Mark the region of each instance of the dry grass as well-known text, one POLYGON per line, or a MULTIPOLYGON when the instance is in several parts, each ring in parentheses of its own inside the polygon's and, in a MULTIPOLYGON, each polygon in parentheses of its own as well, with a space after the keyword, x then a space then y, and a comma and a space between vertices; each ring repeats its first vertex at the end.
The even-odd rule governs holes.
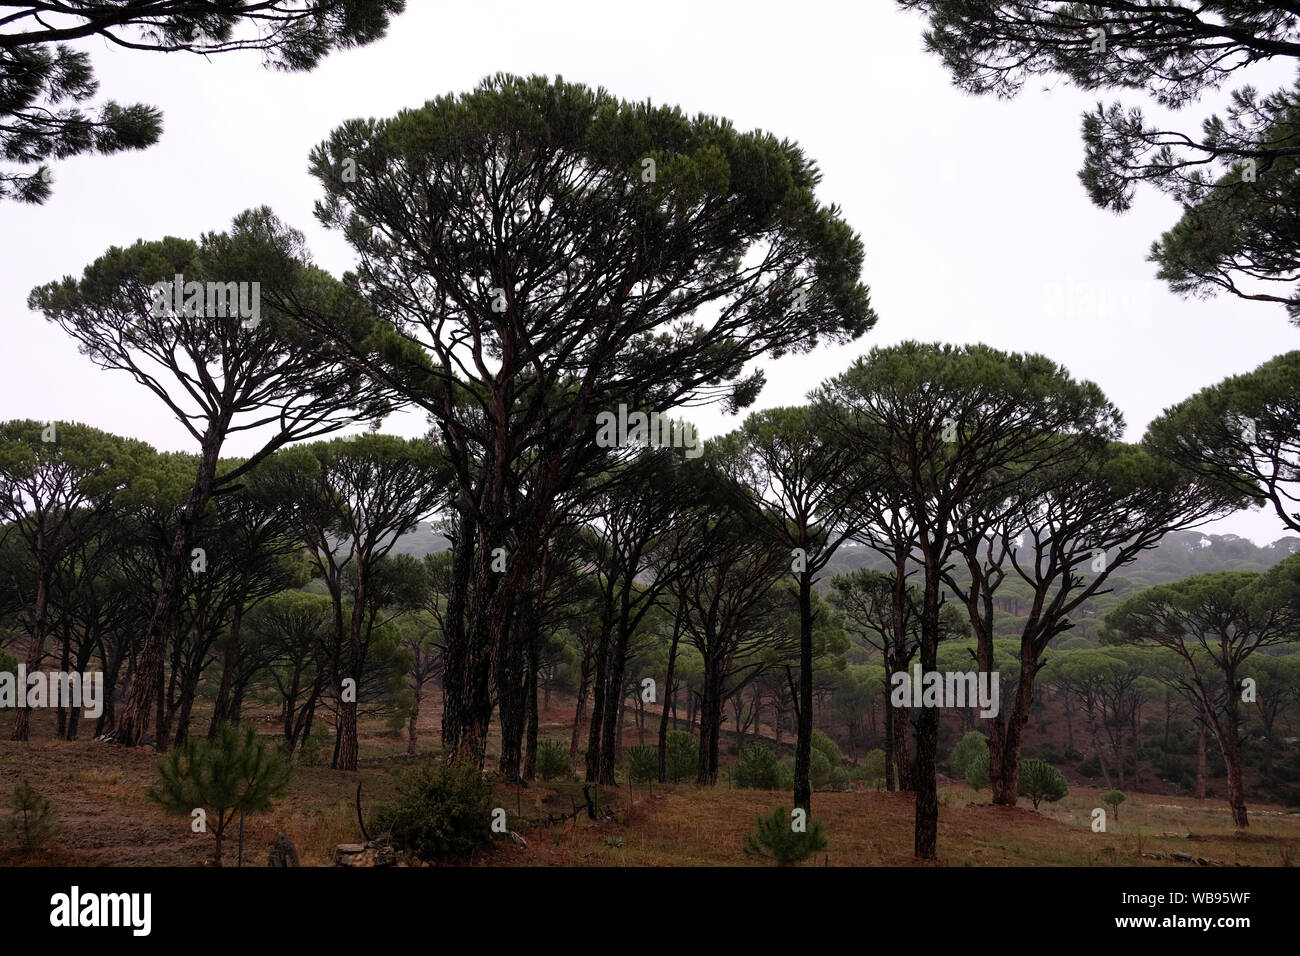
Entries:
MULTIPOLYGON (((1289 865, 1300 856, 1300 814, 1253 803, 1249 831, 1237 833, 1223 801, 1131 793, 1103 834, 1091 832, 1092 808, 1101 806, 1101 789, 1074 787, 1061 803, 1011 809, 988 806, 988 793, 946 784, 941 790, 938 864, 953 866, 1190 865, 1142 855, 1179 851, 1232 865, 1289 865)), ((569 811, 582 794, 575 782, 537 783, 527 789, 497 788, 496 803, 507 810, 511 827, 525 833, 527 848, 501 842, 471 861, 476 865, 658 866, 675 865, 729 866, 763 863, 744 855, 741 842, 759 815, 790 801, 790 794, 687 786, 604 789, 600 801, 615 810, 615 821, 590 821, 584 811, 576 820, 548 828, 539 822, 569 811)), ((7 863, 49 864, 202 866, 212 854, 212 835, 191 833, 189 817, 169 817, 143 796, 154 778, 157 756, 151 749, 53 739, 53 727, 36 726, 31 743, 0 742, 0 797, 24 778, 52 801, 58 814, 59 840, 28 859, 8 858, 7 863)), ((366 726, 361 736, 362 770, 346 774, 319 767, 298 767, 287 795, 269 813, 245 819, 245 865, 262 866, 277 831, 283 830, 296 845, 303 865, 328 865, 337 844, 361 839, 355 808, 356 786, 362 781, 365 814, 394 797, 396 770, 406 763, 404 737, 366 726)), ((815 794, 812 814, 824 823, 830 847, 807 865, 856 866, 916 865, 912 852, 913 804, 910 795, 863 791, 815 794)), ((566 739, 563 708, 543 715, 543 736, 566 739)), ((431 706, 422 727, 422 749, 437 743, 437 712, 431 706)), ((227 833, 227 866, 235 863, 236 833, 227 833)))

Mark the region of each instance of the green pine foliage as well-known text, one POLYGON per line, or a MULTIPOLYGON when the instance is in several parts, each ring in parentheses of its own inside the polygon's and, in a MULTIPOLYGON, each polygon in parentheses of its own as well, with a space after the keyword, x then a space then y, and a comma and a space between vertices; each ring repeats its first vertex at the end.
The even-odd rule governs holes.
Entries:
POLYGON ((810 769, 810 777, 813 788, 818 791, 835 790, 845 790, 849 788, 851 780, 848 770, 843 766, 843 755, 835 741, 820 730, 814 730, 811 741, 812 749, 810 769))
POLYGON ((778 784, 776 789, 793 791, 795 784, 795 777, 794 764, 793 760, 782 761, 778 765, 778 784))
POLYGON ((23 853, 30 852, 49 842, 55 834, 55 812, 49 800, 37 792, 25 778, 13 791, 6 803, 11 815, 4 823, 5 836, 23 853))
POLYGON ((820 730, 814 729, 811 738, 811 746, 813 751, 823 753, 832 766, 840 766, 843 762, 843 756, 839 747, 831 737, 820 730))
POLYGON ((851 779, 864 781, 871 787, 877 790, 885 790, 886 782, 885 752, 878 748, 870 751, 865 755, 860 765, 850 772, 851 779))
POLYGON ((380 809, 374 818, 380 831, 388 833, 394 846, 407 851, 427 862, 464 856, 491 841, 492 788, 488 779, 472 764, 449 767, 434 763, 426 763, 404 774, 398 785, 398 798, 394 804, 380 809))
POLYGON ((638 745, 625 748, 624 753, 624 766, 630 780, 635 783, 646 783, 658 778, 658 747, 647 745, 638 745))
POLYGON ((1046 761, 1036 758, 1029 758, 1020 763, 1018 793, 1031 799, 1036 810, 1042 801, 1057 802, 1068 793, 1068 783, 1062 773, 1046 761))
POLYGON ((536 772, 545 780, 568 777, 572 772, 572 765, 568 749, 564 744, 555 740, 545 739, 538 742, 536 762, 536 772))
POLYGON ((981 751, 977 751, 966 764, 965 780, 968 786, 977 791, 981 790, 990 785, 989 766, 989 757, 987 748, 981 751))
POLYGON ((778 759, 773 751, 762 743, 754 742, 744 747, 732 771, 732 780, 736 787, 768 790, 779 789, 781 785, 781 778, 778 759))
POLYGON ((691 779, 697 770, 699 755, 699 745, 695 737, 687 731, 670 731, 665 738, 665 770, 668 781, 675 783, 691 779))
POLYGON ((286 791, 293 770, 276 749, 259 740, 254 726, 246 725, 243 730, 229 723, 220 726, 214 743, 195 735, 187 738, 185 745, 170 752, 157 768, 158 781, 146 794, 168 813, 195 817, 194 810, 204 810, 204 828, 215 836, 215 866, 222 866, 222 847, 225 830, 239 814, 252 814, 264 811, 286 791))
POLYGON ((962 738, 953 748, 949 756, 949 765, 954 778, 960 779, 968 776, 968 768, 971 760, 978 754, 984 754, 987 772, 988 745, 985 736, 978 731, 973 730, 966 733, 962 738))
POLYGON ((782 806, 775 809, 769 816, 757 816, 755 831, 745 835, 743 846, 746 854, 771 858, 780 866, 789 866, 827 848, 828 842, 822 823, 810 817, 806 819, 806 831, 795 832, 791 813, 782 806))
POLYGON ((828 787, 832 771, 832 767, 826 756, 822 751, 814 749, 810 756, 810 780, 814 790, 823 790, 828 787))
POLYGON ((1111 813, 1115 820, 1118 820, 1118 811, 1119 805, 1126 801, 1126 796, 1122 791, 1116 790, 1111 790, 1102 794, 1101 799, 1105 803, 1111 808, 1111 813))

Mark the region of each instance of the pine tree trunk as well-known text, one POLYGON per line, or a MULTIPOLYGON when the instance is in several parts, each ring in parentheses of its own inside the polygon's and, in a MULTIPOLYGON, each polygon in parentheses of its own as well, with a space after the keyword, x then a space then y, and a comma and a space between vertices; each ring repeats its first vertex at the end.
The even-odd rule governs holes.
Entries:
POLYGON ((626 612, 620 618, 614 638, 605 685, 604 712, 602 719, 602 733, 598 755, 599 782, 608 785, 614 785, 614 767, 622 748, 623 719, 627 695, 623 693, 625 679, 627 650, 630 637, 626 612))
POLYGON ((700 785, 714 786, 717 782, 719 767, 719 738, 722 714, 722 686, 724 677, 721 673, 721 663, 711 655, 705 657, 704 693, 698 707, 700 724, 700 745, 697 781, 700 785))
POLYGON ((481 766, 484 758, 492 707, 490 688, 493 661, 504 620, 504 610, 499 599, 493 600, 495 591, 490 553, 481 555, 472 543, 477 540, 478 530, 468 510, 462 510, 446 614, 442 739, 448 761, 453 764, 468 763, 481 766), (475 607, 471 608, 469 601, 471 576, 474 580, 475 607))
POLYGON ((240 598, 236 603, 232 617, 229 636, 224 649, 220 684, 208 731, 208 741, 215 740, 219 725, 230 719, 230 701, 239 644, 244 606, 243 595, 247 593, 247 574, 243 573, 239 592, 240 598))
MULTIPOLYGON (((29 674, 39 670, 44 656, 44 623, 47 610, 50 572, 45 568, 38 569, 36 591, 33 608, 31 635, 26 663, 26 669, 29 674)), ((10 739, 16 741, 28 741, 30 729, 31 706, 17 707, 10 739)))
POLYGON ((598 653, 592 689, 592 705, 588 731, 588 745, 586 755, 586 781, 590 783, 595 782, 599 779, 599 772, 603 721, 606 705, 606 691, 608 643, 602 639, 598 653))
POLYGON ((539 690, 539 628, 535 626, 530 628, 526 676, 526 725, 522 775, 526 781, 535 779, 539 726, 538 696, 539 690))
POLYGON ((1207 773, 1207 732, 1204 722, 1198 721, 1197 759, 1196 764, 1197 768, 1194 795, 1196 799, 1205 799, 1206 795, 1207 773))
POLYGON ((418 682, 415 687, 414 694, 408 721, 408 740, 407 751, 408 755, 415 755, 417 751, 417 727, 423 693, 423 682, 418 682))
POLYGON ((580 680, 570 747, 570 763, 576 767, 581 729, 585 714, 590 678, 588 662, 584 659, 581 669, 580 680))
MULTIPOLYGON (((671 698, 672 709, 675 715, 676 706, 674 682, 676 659, 681 631, 679 615, 672 636, 667 663, 665 690, 671 698)), ((661 712, 658 734, 658 779, 661 784, 666 783, 666 743, 668 731, 669 709, 669 701, 666 700, 661 712)))
POLYGON ((885 738, 885 780, 887 792, 894 792, 896 788, 895 771, 895 721, 901 721, 903 716, 895 714, 895 710, 889 700, 889 674, 886 670, 886 690, 884 710, 885 738))
POLYGON ((1249 827, 1245 797, 1240 736, 1239 698, 1236 689, 1241 687, 1234 668, 1229 667, 1225 675, 1227 687, 1231 689, 1226 696, 1227 725, 1221 742, 1228 775, 1228 801, 1231 809, 1234 825, 1240 828, 1249 827))
POLYGON ((179 600, 190 561, 190 549, 198 522, 210 499, 220 451, 230 419, 228 412, 209 425, 202 443, 202 454, 194 485, 183 509, 179 525, 164 563, 159 594, 122 713, 117 725, 117 741, 131 747, 142 743, 148 731, 150 706, 163 670, 167 641, 175 608, 179 600))
POLYGON ((811 596, 811 573, 805 570, 799 576, 800 657, 799 704, 797 710, 798 727, 794 772, 795 782, 793 798, 795 806, 811 813, 811 801, 812 789, 810 777, 811 755, 811 742, 813 726, 813 652, 811 596))
MULTIPOLYGON (((65 739, 72 739, 67 734, 67 712, 72 709, 70 701, 66 709, 60 701, 56 714, 56 732, 59 737, 65 739)), ((65 628, 62 640, 60 669, 62 673, 69 674, 70 656, 70 636, 65 628)), ((53 699, 48 703, 54 703, 53 699)))

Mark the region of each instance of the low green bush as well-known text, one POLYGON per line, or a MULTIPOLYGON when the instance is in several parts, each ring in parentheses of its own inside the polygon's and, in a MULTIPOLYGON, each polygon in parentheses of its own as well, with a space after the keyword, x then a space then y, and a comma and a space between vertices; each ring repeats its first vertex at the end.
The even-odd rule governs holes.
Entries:
POLYGON ((572 765, 568 747, 560 741, 545 739, 538 742, 536 765, 536 772, 545 780, 567 777, 572 774, 572 765))
POLYGON ((474 765, 447 767, 432 763, 426 763, 403 773, 399 780, 397 801, 376 811, 375 822, 379 830, 389 832, 394 846, 408 851, 426 862, 461 856, 491 841, 491 784, 474 765))

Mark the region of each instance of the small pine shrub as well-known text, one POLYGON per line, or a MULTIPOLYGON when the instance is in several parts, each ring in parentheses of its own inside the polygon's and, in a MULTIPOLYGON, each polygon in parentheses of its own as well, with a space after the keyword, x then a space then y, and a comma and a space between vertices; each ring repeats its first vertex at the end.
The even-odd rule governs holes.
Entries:
POLYGON ((545 739, 538 742, 536 762, 536 771, 544 781, 569 776, 572 772, 572 765, 568 749, 565 745, 555 740, 545 739))
POLYGON ((637 783, 645 783, 658 779, 658 747, 647 745, 627 746, 624 750, 624 766, 630 781, 637 783))
POLYGON ((861 764, 851 772, 850 777, 854 780, 863 780, 870 786, 877 790, 883 790, 886 785, 885 763, 886 757, 885 752, 881 749, 874 749, 866 754, 861 764))
POLYGON ((1036 811, 1042 801, 1056 802, 1068 793, 1068 783, 1060 771, 1047 762, 1037 758, 1022 760, 1019 770, 1018 794, 1031 798, 1036 811))
POLYGON ((811 738, 811 750, 823 753, 832 767, 843 765, 843 755, 835 741, 822 731, 814 729, 811 738))
POLYGON ((809 775, 811 784, 814 790, 820 791, 829 788, 832 771, 832 767, 824 752, 813 748, 811 754, 809 775))
POLYGON ((793 760, 781 762, 778 767, 778 784, 776 789, 783 790, 793 790, 795 783, 795 774, 793 760))
POLYGON ((814 730, 812 736, 812 764, 810 768, 810 776, 815 790, 845 790, 849 788, 851 780, 848 770, 843 766, 844 759, 839 747, 832 738, 818 730, 814 730), (824 764, 818 758, 824 759, 824 764))
POLYGON ((989 757, 987 751, 978 752, 967 762, 965 778, 967 785, 977 791, 981 790, 990 785, 989 764, 989 757))
POLYGON ((326 724, 317 721, 309 734, 301 738, 297 750, 296 759, 302 765, 308 767, 319 767, 325 764, 327 749, 330 745, 330 731, 326 724))
POLYGON ((430 763, 405 772, 399 781, 397 802, 377 811, 375 818, 379 830, 389 832, 393 844, 427 862, 461 856, 491 841, 490 817, 492 793, 491 784, 473 764, 449 767, 430 763))
POLYGON ((949 765, 954 777, 958 779, 966 778, 970 761, 978 754, 983 754, 987 761, 988 747, 987 740, 981 732, 975 730, 967 732, 953 748, 949 756, 949 765))
POLYGON ((1121 803, 1125 802, 1126 796, 1123 792, 1116 790, 1111 790, 1102 794, 1101 798, 1104 803, 1111 807, 1112 814, 1115 820, 1118 820, 1118 808, 1121 803))
POLYGON ((746 854, 772 858, 778 865, 787 866, 803 860, 827 847, 828 843, 822 824, 810 817, 806 821, 806 832, 794 832, 792 814, 779 806, 768 817, 760 816, 756 818, 756 830, 744 837, 743 847, 746 854))
POLYGON ((676 783, 693 778, 697 772, 699 756, 699 746, 695 736, 685 731, 670 731, 665 738, 665 766, 666 776, 669 781, 676 783))
POLYGON ((762 743, 754 742, 744 747, 733 769, 732 780, 735 787, 772 790, 781 787, 780 779, 779 762, 774 752, 762 743))
POLYGON ((252 814, 268 810, 273 802, 285 793, 293 768, 283 758, 277 748, 266 746, 251 724, 241 728, 229 723, 222 723, 213 742, 197 736, 188 737, 183 747, 172 750, 157 766, 157 783, 147 791, 148 798, 162 807, 166 813, 191 817, 196 807, 205 810, 205 826, 215 837, 215 866, 221 867, 224 832, 238 814, 252 814))
POLYGON ((35 791, 27 780, 22 780, 6 802, 11 816, 5 823, 6 834, 11 838, 18 849, 25 853, 37 849, 51 840, 55 833, 55 811, 47 798, 35 791))

